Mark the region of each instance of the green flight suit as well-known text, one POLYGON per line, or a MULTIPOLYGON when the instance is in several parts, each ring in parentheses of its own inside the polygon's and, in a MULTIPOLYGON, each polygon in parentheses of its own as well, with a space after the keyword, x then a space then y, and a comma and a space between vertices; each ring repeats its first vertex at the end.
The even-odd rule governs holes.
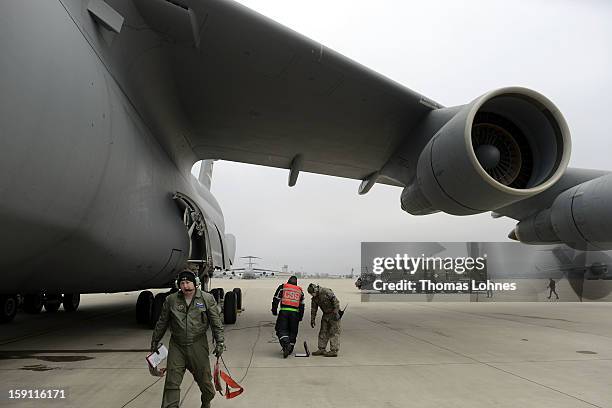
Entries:
POLYGON ((197 290, 188 306, 183 293, 179 291, 168 296, 164 302, 160 316, 152 335, 152 347, 158 344, 169 326, 171 334, 167 367, 162 404, 162 408, 178 407, 180 398, 180 386, 186 369, 191 372, 201 391, 201 397, 202 407, 208 407, 215 394, 215 390, 213 385, 209 357, 209 347, 206 332, 210 325, 216 343, 224 343, 224 337, 223 326, 215 299, 211 294, 197 290))
POLYGON ((320 307, 323 313, 318 339, 318 350, 325 350, 329 341, 331 352, 339 352, 339 337, 341 330, 339 315, 340 307, 339 302, 332 290, 328 288, 319 287, 318 292, 313 295, 311 301, 311 321, 315 321, 318 308, 320 307))

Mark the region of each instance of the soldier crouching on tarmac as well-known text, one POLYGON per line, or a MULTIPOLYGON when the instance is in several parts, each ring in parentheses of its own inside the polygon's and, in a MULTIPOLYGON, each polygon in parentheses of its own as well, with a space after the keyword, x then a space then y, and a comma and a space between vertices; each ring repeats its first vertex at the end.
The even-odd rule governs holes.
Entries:
POLYGON ((272 314, 278 316, 276 322, 275 330, 283 352, 283 358, 287 358, 293 351, 298 334, 299 324, 303 317, 304 311, 304 295, 301 287, 297 286, 297 276, 291 276, 287 283, 279 285, 273 298, 272 305, 272 314), (279 302, 281 305, 279 314, 277 311, 279 302))
POLYGON ((339 350, 340 319, 341 317, 339 302, 331 289, 322 287, 311 283, 307 289, 308 293, 312 296, 311 307, 311 327, 314 328, 318 308, 320 307, 323 313, 321 320, 321 325, 318 337, 318 350, 312 353, 313 357, 321 355, 328 357, 337 357, 339 350), (326 351, 328 341, 330 344, 330 351, 326 351))
POLYGON ((167 328, 170 328, 171 334, 162 404, 162 408, 173 407, 179 407, 180 393, 180 386, 186 369, 191 372, 201 391, 201 408, 208 408, 215 394, 215 389, 213 385, 209 357, 209 346, 206 331, 210 325, 216 345, 214 353, 218 358, 222 353, 224 348, 224 335, 223 326, 214 297, 210 294, 202 291, 197 287, 199 280, 192 271, 184 270, 177 276, 176 285, 181 290, 168 296, 163 305, 159 319, 153 332, 151 344, 151 352, 155 351, 167 328))

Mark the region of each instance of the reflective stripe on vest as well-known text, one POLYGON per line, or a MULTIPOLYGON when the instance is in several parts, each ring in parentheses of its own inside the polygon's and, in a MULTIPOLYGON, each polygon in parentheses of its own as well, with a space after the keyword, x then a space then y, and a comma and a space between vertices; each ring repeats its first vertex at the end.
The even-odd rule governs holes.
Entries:
POLYGON ((283 290, 281 302, 281 309, 282 311, 282 306, 286 306, 295 308, 299 308, 302 295, 303 292, 299 286, 286 283, 283 286, 283 290))

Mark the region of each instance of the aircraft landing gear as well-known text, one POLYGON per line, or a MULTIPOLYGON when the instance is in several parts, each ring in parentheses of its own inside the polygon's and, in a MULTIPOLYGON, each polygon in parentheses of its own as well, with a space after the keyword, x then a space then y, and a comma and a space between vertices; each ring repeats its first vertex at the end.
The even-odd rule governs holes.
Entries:
POLYGON ((39 292, 34 294, 27 294, 23 296, 23 304, 22 306, 25 313, 32 314, 38 314, 41 312, 43 305, 43 296, 39 292))
POLYGON ((70 293, 68 294, 64 294, 63 297, 63 306, 65 311, 68 312, 72 312, 76 311, 80 303, 80 294, 78 293, 70 293))
POLYGON ((210 290, 210 294, 213 295, 214 298, 217 304, 221 304, 222 294, 223 289, 221 288, 214 288, 210 290))
POLYGON ((46 294, 44 302, 44 306, 45 310, 49 313, 56 313, 58 310, 62 302, 62 295, 60 294, 46 294))
POLYGON ((31 293, 16 295, 0 295, 0 323, 4 323, 12 321, 16 315, 17 309, 21 306, 24 312, 30 314, 39 314, 43 308, 49 313, 56 313, 63 303, 65 312, 71 312, 76 311, 80 303, 80 293, 72 293, 67 294, 55 293, 49 294, 40 292, 38 293, 31 293))
POLYGON ((136 319, 138 323, 143 324, 150 325, 152 318, 153 303, 154 297, 151 291, 143 291, 139 294, 136 305, 136 319))
POLYGON ((242 305, 242 293, 240 288, 234 288, 233 291, 236 295, 236 306, 238 311, 242 311, 243 310, 242 305))
POLYGON ((221 310, 223 316, 224 324, 236 324, 238 313, 243 310, 242 307, 242 292, 240 288, 235 288, 231 291, 225 292, 223 288, 212 288, 210 291, 221 310))
POLYGON ((225 293, 223 304, 223 310, 224 324, 236 324, 238 309, 237 304, 237 293, 234 291, 225 293))
MULTIPOLYGON (((165 300, 173 291, 160 293, 154 296, 150 290, 140 292, 137 300, 136 307, 136 319, 138 323, 146 325, 150 328, 154 328, 159 318, 165 300)), ((223 288, 215 288, 210 291, 221 310, 225 324, 236 324, 238 312, 242 310, 242 292, 240 288, 235 288, 230 292, 224 293, 223 288)))
POLYGON ((171 289, 169 292, 159 293, 154 296, 151 291, 146 290, 141 292, 138 297, 136 305, 136 319, 138 323, 148 326, 150 328, 154 328, 158 320, 161 313, 162 307, 167 296, 174 292, 171 289))
POLYGON ((0 295, 0 323, 5 323, 9 322, 13 320, 17 312, 18 303, 16 295, 0 295))

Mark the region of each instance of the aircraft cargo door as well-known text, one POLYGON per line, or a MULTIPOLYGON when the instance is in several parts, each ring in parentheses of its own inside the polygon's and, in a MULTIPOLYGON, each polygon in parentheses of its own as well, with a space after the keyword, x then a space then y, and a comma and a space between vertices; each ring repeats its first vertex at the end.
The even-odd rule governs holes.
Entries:
POLYGON ((215 269, 225 269, 225 259, 224 254, 223 241, 220 234, 218 229, 215 224, 208 220, 206 220, 207 228, 209 235, 210 242, 210 246, 213 262, 215 269))
POLYGON ((186 231, 190 239, 189 253, 188 258, 190 262, 198 263, 202 266, 201 273, 205 271, 207 274, 211 274, 216 265, 213 254, 219 246, 218 239, 214 225, 213 224, 212 234, 209 233, 209 223, 206 219, 205 215, 194 200, 184 194, 178 192, 174 194, 173 198, 181 212, 183 224, 185 225, 186 231), (211 243, 211 236, 215 242, 211 243))

